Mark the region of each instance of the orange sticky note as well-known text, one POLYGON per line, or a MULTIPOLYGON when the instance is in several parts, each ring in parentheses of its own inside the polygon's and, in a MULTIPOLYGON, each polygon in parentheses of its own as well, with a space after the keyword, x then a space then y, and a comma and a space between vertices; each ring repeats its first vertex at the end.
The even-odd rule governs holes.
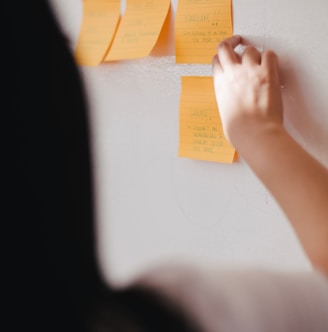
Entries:
POLYGON ((213 77, 181 77, 180 116, 180 133, 179 156, 189 158, 210 161, 229 163, 233 162, 235 154, 235 150, 226 139, 223 132, 215 95, 213 81, 213 77))
POLYGON ((83 17, 80 32, 75 51, 75 57, 76 61, 79 65, 96 66, 102 61, 111 43, 119 21, 120 15, 120 0, 85 0, 83 3, 83 17))
POLYGON ((116 35, 112 45, 105 57, 105 61, 110 61, 131 59, 140 58, 148 56, 156 43, 168 13, 170 6, 170 0, 127 0, 126 5, 126 10, 121 21, 116 35))
POLYGON ((232 19, 231 0, 179 0, 177 8, 175 23, 175 37, 176 59, 176 63, 200 63, 205 64, 212 63, 213 54, 215 54, 218 43, 227 37, 232 35, 232 19))

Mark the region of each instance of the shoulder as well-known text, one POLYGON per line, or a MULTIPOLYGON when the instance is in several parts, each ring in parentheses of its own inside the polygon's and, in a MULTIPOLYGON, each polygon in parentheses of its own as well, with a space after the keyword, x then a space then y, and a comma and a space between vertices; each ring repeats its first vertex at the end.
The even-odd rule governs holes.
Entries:
POLYGON ((155 269, 144 276, 140 281, 152 288, 156 289, 181 307, 204 326, 205 331, 251 331, 255 332, 260 331, 290 332, 295 331, 318 331, 323 332, 328 330, 328 278, 318 271, 285 272, 260 269, 224 269, 219 270, 194 268, 190 266, 172 266, 155 269))

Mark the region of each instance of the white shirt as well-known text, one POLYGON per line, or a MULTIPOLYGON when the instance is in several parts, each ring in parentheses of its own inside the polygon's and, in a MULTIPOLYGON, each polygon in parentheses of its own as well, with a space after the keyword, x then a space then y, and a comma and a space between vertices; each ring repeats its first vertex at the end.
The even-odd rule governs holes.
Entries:
POLYGON ((277 272, 260 269, 249 269, 241 270, 233 269, 213 271, 188 267, 174 267, 157 268, 142 278, 142 283, 156 289, 178 305, 185 313, 199 323, 205 332, 316 332, 328 332, 328 278, 318 271, 300 272, 277 272))

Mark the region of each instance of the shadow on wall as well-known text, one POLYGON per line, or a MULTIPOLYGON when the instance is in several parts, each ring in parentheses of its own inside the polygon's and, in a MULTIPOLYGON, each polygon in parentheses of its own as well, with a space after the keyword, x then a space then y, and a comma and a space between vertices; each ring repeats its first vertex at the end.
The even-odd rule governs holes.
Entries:
POLYGON ((285 126, 290 134, 310 153, 328 167, 328 130, 327 126, 328 122, 328 98, 326 104, 322 102, 325 98, 318 98, 320 92, 327 96, 328 92, 320 91, 324 88, 316 87, 318 84, 315 75, 302 65, 298 65, 294 58, 281 57, 280 59, 282 92, 284 108, 284 120, 285 126))

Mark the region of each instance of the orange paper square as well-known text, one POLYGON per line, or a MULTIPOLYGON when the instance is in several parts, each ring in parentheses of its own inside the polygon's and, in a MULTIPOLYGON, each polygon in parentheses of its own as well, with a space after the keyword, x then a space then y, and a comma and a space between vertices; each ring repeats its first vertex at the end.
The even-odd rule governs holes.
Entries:
POLYGON ((224 135, 218 110, 214 89, 213 77, 181 77, 182 81, 180 103, 180 122, 179 127, 180 129, 179 156, 189 158, 210 161, 229 163, 234 162, 235 150, 226 139, 224 135))

